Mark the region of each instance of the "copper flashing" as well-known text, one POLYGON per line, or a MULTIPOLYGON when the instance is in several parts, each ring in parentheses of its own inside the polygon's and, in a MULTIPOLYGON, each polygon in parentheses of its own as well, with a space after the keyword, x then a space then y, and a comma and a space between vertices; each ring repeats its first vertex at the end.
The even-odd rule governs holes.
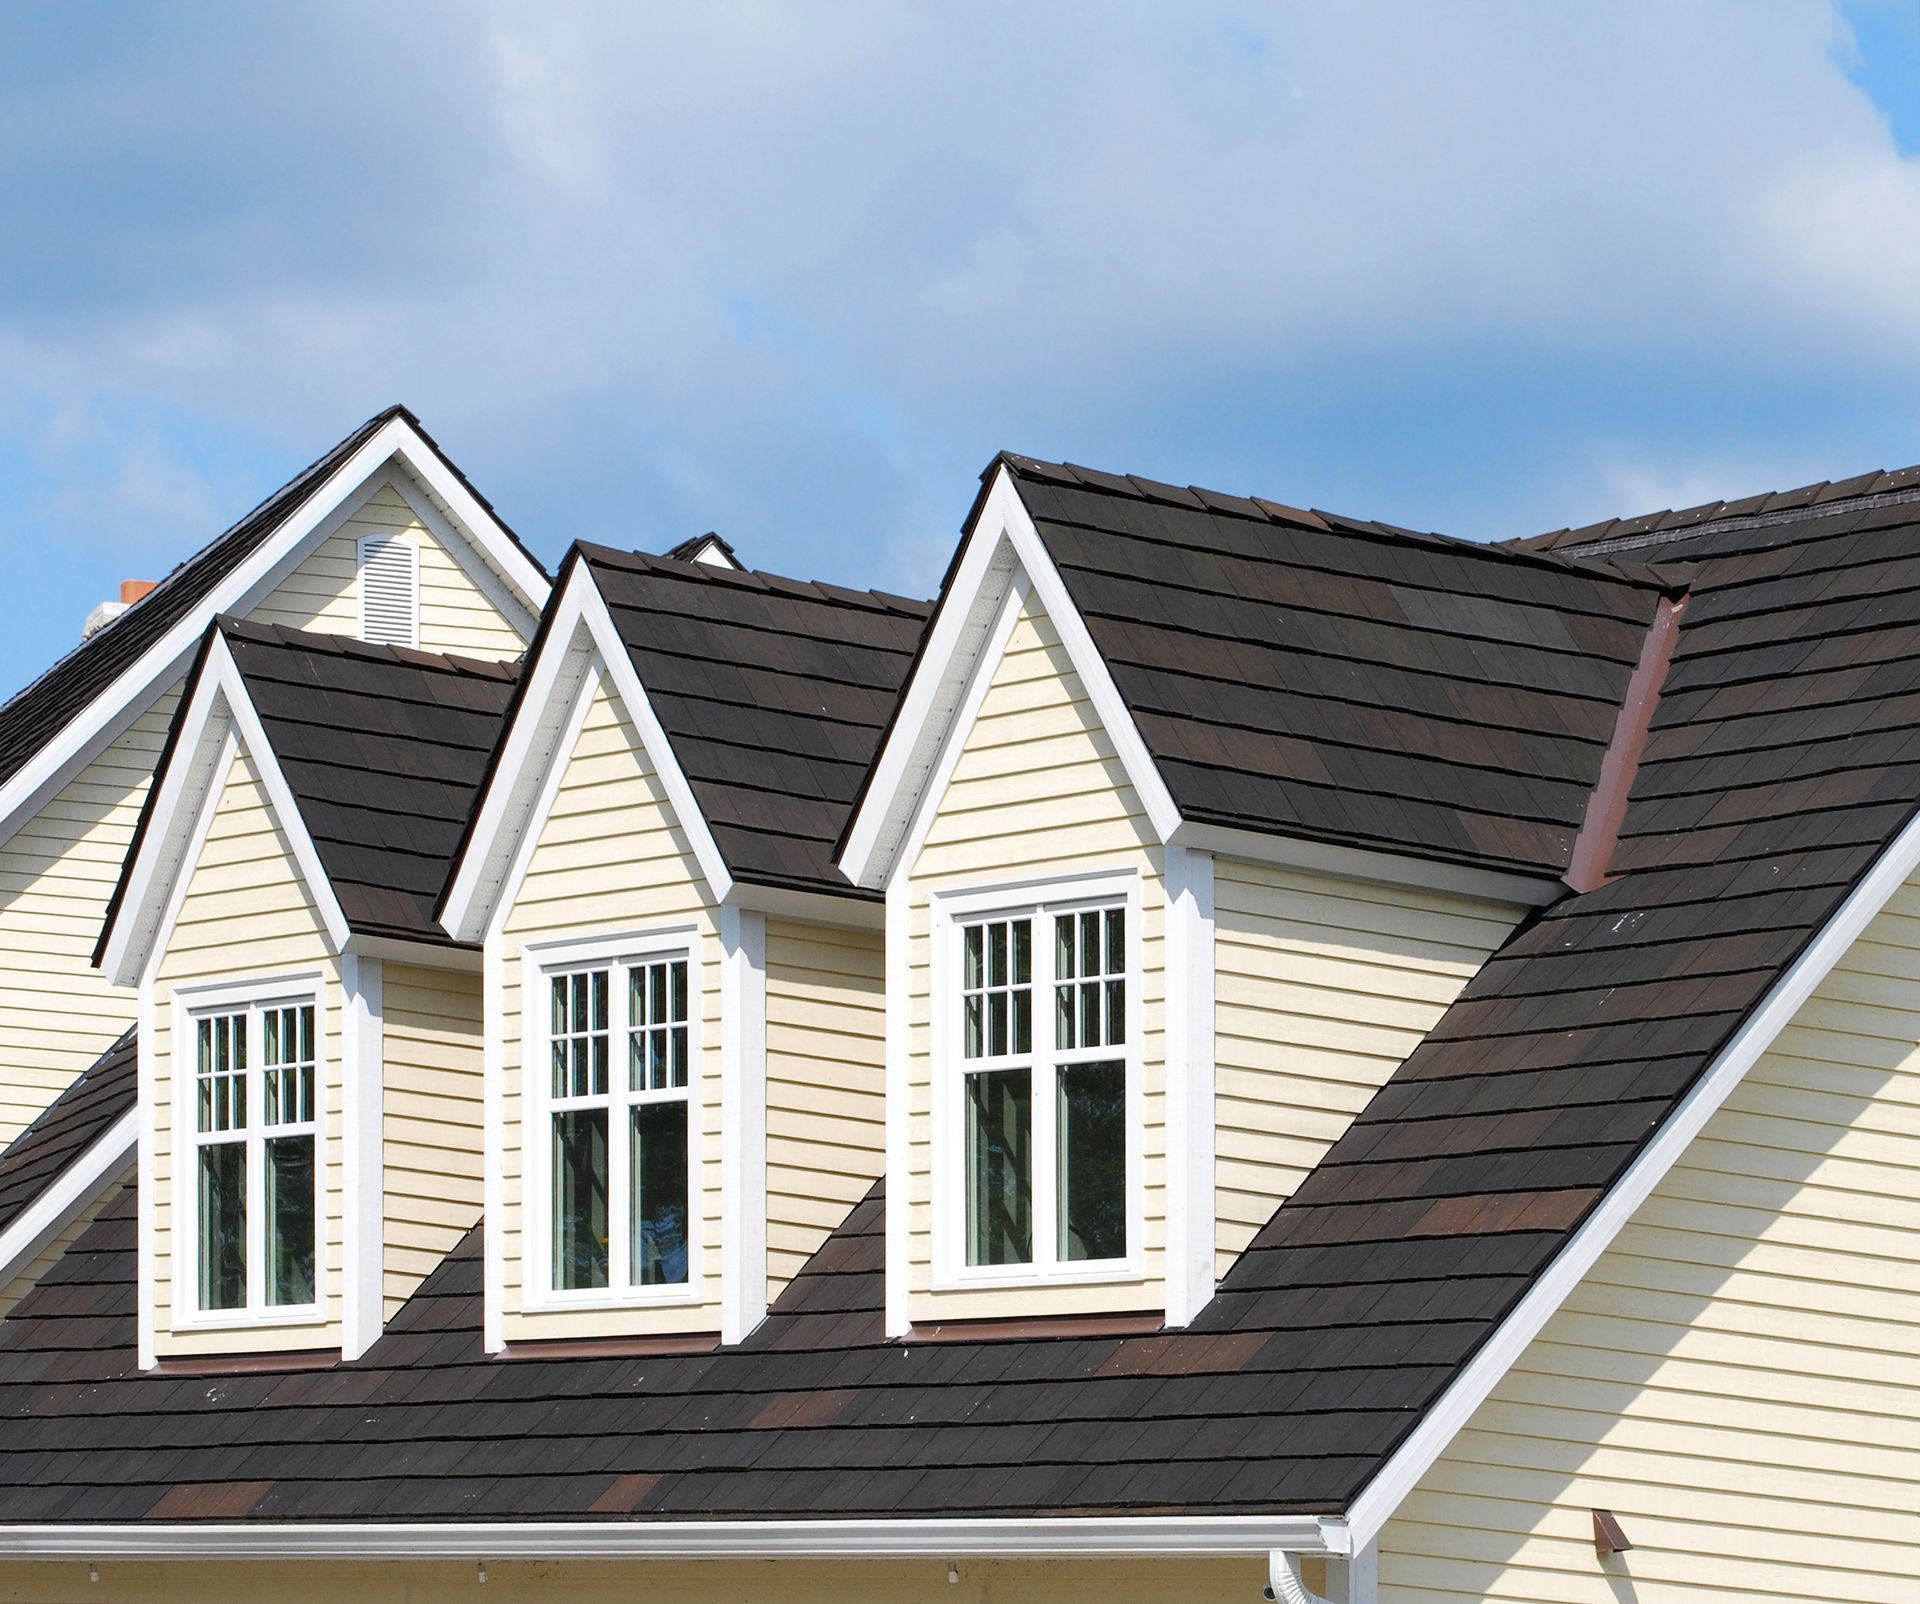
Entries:
POLYGON ((718 1331, 610 1338, 544 1339, 508 1343, 493 1357, 503 1360, 543 1359, 547 1360, 606 1359, 703 1355, 716 1351, 722 1343, 718 1331))
POLYGON ((1590 795, 1564 880, 1576 894, 1594 891, 1611 880, 1608 869, 1624 818, 1632 786, 1678 635, 1678 626, 1688 597, 1684 594, 1660 597, 1620 708, 1596 784, 1590 795))
POLYGON ((907 1342, 944 1343, 1041 1340, 1045 1339, 1156 1335, 1164 1328, 1164 1315, 1156 1313, 1093 1314, 1030 1318, 954 1320, 913 1326, 902 1340, 907 1342))

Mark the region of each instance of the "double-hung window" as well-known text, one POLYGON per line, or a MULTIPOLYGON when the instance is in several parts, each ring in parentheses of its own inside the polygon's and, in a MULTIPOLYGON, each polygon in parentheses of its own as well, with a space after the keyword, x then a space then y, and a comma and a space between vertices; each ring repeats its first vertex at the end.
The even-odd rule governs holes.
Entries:
POLYGON ((693 1043, 688 953, 683 949, 541 971, 546 1016, 544 1130, 547 1288, 563 1301, 609 1297, 675 1297, 689 1288, 690 1276, 693 1043))
POLYGON ((958 1149, 948 1170, 960 1184, 954 1266, 959 1275, 1076 1274, 1122 1269, 1135 1257, 1134 1218, 1132 910, 1123 896, 955 916, 946 973, 953 1033, 950 1061, 957 1064, 958 1149))
POLYGON ((263 1314, 290 1315, 316 1307, 318 1144, 315 1003, 311 998, 288 998, 189 1014, 193 1071, 191 1167, 198 1310, 203 1316, 263 1314))

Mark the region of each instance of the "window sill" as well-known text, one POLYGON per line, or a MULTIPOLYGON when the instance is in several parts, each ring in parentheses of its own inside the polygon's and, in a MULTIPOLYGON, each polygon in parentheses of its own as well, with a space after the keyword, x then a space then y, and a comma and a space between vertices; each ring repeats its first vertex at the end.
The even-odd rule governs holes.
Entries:
POLYGON ((935 1321, 911 1326, 901 1341, 908 1344, 971 1343, 1080 1338, 1147 1336, 1160 1334, 1166 1327, 1162 1312, 1136 1313, 1104 1313, 1023 1318, 990 1318, 935 1321))
POLYGON ((239 1334, 250 1332, 323 1327, 328 1321, 322 1306, 316 1304, 267 1313, 223 1312, 175 1319, 169 1330, 173 1335, 194 1336, 224 1333, 239 1334))
POLYGON ((537 1359, 558 1360, 685 1356, 703 1355, 717 1351, 721 1344, 720 1334, 716 1331, 617 1338, 543 1338, 508 1342, 493 1358, 502 1361, 537 1359))
POLYGON ((1107 1261, 1079 1268, 1036 1270, 1028 1266, 1009 1267, 1006 1271, 974 1268, 937 1274, 930 1289, 934 1294, 1006 1291, 1040 1291, 1077 1287, 1142 1285, 1147 1279, 1144 1267, 1132 1261, 1107 1261))

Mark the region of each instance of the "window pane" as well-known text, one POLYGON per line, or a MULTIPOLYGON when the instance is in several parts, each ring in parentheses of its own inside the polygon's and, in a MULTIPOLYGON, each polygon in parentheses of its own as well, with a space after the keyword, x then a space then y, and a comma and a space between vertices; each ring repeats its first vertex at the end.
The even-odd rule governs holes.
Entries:
POLYGON ((643 1104, 631 1110, 630 1147, 633 1231, 631 1280, 634 1285, 682 1284, 688 1277, 687 1231, 688 1219, 687 1105, 683 1100, 643 1104))
POLYGON ((197 1122, 200 1132, 218 1132, 243 1128, 246 1123, 246 1021, 244 1015, 219 1015, 199 1019, 196 1023, 197 1122))
POLYGON ((1119 1062, 1061 1067, 1057 1081, 1058 1257, 1063 1260, 1118 1259, 1126 1255, 1126 1152, 1125 1067, 1119 1062))
POLYGON ((553 1283, 556 1291, 608 1286, 607 1112, 603 1109, 563 1111, 553 1116, 552 1195, 553 1236, 552 1259, 553 1283))
POLYGON ((1031 979, 1031 922, 1024 919, 1011 922, 1012 970, 1011 980, 1014 985, 1021 986, 1029 984, 1031 979))
POLYGON ((984 1056, 984 998, 978 995, 966 997, 964 1007, 964 1055, 970 1059, 984 1056))
POLYGON ((972 1074, 966 1078, 967 1262, 973 1266, 1032 1262, 1031 1072, 1020 1069, 972 1074))
POLYGON ((203 1145, 198 1151, 198 1271, 200 1308, 207 1311, 244 1308, 246 1301, 245 1261, 246 1257, 246 1150, 244 1142, 229 1141, 203 1145))
POLYGON ((987 976, 989 986, 1002 987, 1007 984, 1007 927, 1003 922, 988 926, 987 945, 987 976))
POLYGON ((302 1135, 269 1139, 264 1145, 266 1172, 265 1180, 267 1280, 266 1301, 271 1305, 304 1305, 314 1302, 315 1230, 314 1136, 302 1135))
POLYGON ((965 928, 963 935, 963 988, 975 991, 983 985, 982 960, 984 936, 983 927, 976 925, 965 928))
POLYGON ((1112 975, 1123 974, 1126 966, 1125 953, 1125 913, 1123 907, 1107 910, 1105 915, 1106 947, 1105 972, 1112 975))

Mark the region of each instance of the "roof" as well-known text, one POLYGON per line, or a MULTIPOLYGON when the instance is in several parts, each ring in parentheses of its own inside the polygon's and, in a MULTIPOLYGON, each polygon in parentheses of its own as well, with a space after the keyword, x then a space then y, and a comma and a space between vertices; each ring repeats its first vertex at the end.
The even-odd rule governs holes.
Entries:
MULTIPOLYGON (((1464 1369, 1904 825, 1920 803, 1920 508, 1886 503, 1701 534, 1661 548, 1689 565, 1690 593, 1604 886, 1551 906, 1512 935, 1232 1267, 1192 1328, 1162 1335, 890 1344, 883 1338, 881 1193, 872 1191, 782 1294, 767 1322, 737 1349, 680 1358, 484 1358, 480 1333, 481 1259, 473 1236, 426 1280, 363 1360, 306 1373, 205 1378, 138 1374, 133 1349, 133 1193, 127 1190, 0 1327, 0 1521, 257 1519, 532 1519, 1335 1511, 1345 1508, 1464 1369)), ((649 585, 651 559, 621 559, 649 585)))
POLYGON ((858 897, 832 861, 834 844, 872 760, 925 626, 930 604, 905 598, 584 545, 579 549, 732 875, 746 882, 858 897))
MULTIPOLYGON (((375 414, 162 580, 155 589, 93 634, 0 707, 0 783, 10 779, 151 647, 206 600, 219 584, 273 537, 319 484, 392 420, 403 419, 489 514, 492 508, 404 407, 395 405, 375 414)), ((502 522, 500 526, 538 572, 546 571, 502 522)))
POLYGON ((1005 455, 1014 482, 1183 819, 1525 872, 1564 873, 1663 587, 1652 578, 1259 501, 1005 455))
POLYGON ((744 569, 733 546, 715 532, 709 531, 704 534, 687 539, 670 548, 661 555, 675 561, 703 561, 705 553, 716 552, 725 560, 720 566, 730 566, 736 569, 744 569))
POLYGON ((6 1230, 76 1158, 84 1153, 133 1107, 136 1095, 137 1061, 134 1031, 130 1028, 81 1074, 0 1154, 0 1231, 6 1230))
POLYGON ((517 667, 222 618, 216 627, 226 643, 351 930, 437 944, 449 940, 433 913, 473 805, 518 677, 517 667))

